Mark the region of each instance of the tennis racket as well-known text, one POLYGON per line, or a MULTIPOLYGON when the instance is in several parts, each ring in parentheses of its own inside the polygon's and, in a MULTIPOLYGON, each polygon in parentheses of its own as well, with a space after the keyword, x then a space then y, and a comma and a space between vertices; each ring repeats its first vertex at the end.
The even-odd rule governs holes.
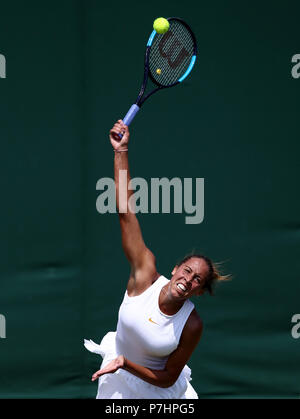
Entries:
MULTIPOLYGON (((170 25, 168 31, 163 34, 158 34, 154 29, 150 36, 146 47, 144 67, 144 77, 142 85, 136 101, 130 108, 123 120, 124 124, 129 126, 145 101, 152 95, 160 90, 175 86, 183 82, 190 73, 195 64, 197 53, 197 48, 196 39, 190 27, 180 18, 171 17, 167 19, 170 25), (145 92, 149 77, 154 87, 147 95, 145 92)), ((123 134, 119 134, 121 138, 123 134)))

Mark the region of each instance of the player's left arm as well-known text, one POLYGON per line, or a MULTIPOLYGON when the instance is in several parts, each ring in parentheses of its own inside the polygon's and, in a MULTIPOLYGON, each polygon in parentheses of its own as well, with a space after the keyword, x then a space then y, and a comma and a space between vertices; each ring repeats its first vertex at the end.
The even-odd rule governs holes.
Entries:
POLYGON ((203 330, 203 324, 195 309, 194 309, 191 314, 182 332, 181 338, 178 346, 176 350, 170 355, 166 364, 165 369, 168 374, 168 380, 166 387, 168 387, 174 384, 178 378, 182 370, 187 363, 198 344, 201 338, 203 330))
POLYGON ((132 362, 121 355, 111 362, 101 370, 97 371, 92 377, 92 381, 107 373, 112 373, 122 368, 134 375, 151 384, 159 387, 166 388, 171 386, 175 383, 184 367, 188 361, 197 345, 202 335, 203 325, 201 320, 195 310, 193 310, 183 330, 179 344, 177 348, 169 357, 165 367, 163 370, 155 370, 147 368, 132 362))

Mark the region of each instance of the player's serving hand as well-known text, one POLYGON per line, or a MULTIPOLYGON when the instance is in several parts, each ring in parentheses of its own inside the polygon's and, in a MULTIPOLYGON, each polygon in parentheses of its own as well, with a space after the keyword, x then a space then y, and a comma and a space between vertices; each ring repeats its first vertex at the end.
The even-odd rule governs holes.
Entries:
POLYGON ((129 149, 128 148, 129 138, 130 136, 128 126, 125 125, 122 120, 118 120, 110 131, 109 138, 110 136, 110 141, 114 149, 115 150, 120 151, 129 149), (124 136, 121 139, 119 135, 120 134, 124 136))

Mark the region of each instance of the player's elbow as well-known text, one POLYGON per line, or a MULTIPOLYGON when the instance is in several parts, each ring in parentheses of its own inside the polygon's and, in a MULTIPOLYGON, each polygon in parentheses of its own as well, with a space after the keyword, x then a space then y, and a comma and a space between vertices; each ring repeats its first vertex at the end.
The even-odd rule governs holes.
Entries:
POLYGON ((168 374, 168 376, 160 383, 159 387, 163 388, 167 388, 173 386, 176 382, 178 378, 178 374, 174 375, 175 374, 168 374))
POLYGON ((176 380, 175 381, 171 380, 173 381, 168 381, 163 383, 160 385, 158 386, 162 388, 167 388, 173 386, 171 385, 175 384, 176 380))

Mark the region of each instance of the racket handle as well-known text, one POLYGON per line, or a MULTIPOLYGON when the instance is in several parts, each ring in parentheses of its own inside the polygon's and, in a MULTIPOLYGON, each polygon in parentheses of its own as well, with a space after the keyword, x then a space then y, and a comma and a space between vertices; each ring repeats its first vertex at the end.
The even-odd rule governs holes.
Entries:
MULTIPOLYGON (((130 108, 123 120, 124 124, 128 126, 130 125, 135 116, 138 112, 140 109, 139 105, 133 104, 130 108)), ((120 138, 121 138, 124 136, 121 134, 119 134, 120 138)))

